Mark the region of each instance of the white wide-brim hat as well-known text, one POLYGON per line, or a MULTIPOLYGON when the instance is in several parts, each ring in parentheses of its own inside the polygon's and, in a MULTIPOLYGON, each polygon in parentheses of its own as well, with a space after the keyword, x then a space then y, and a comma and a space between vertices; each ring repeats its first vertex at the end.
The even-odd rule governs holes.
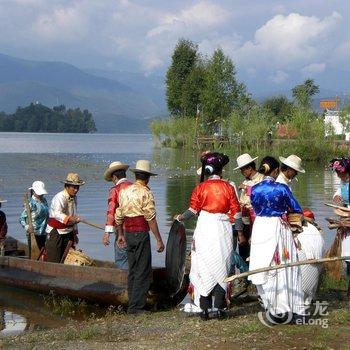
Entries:
POLYGON ((244 154, 243 154, 238 157, 237 158, 237 167, 233 169, 236 170, 237 170, 253 162, 257 159, 258 159, 258 156, 253 158, 248 154, 246 153, 244 154))
POLYGON ((150 161, 146 160, 138 160, 136 163, 136 167, 129 170, 131 171, 135 173, 135 172, 142 173, 146 173, 150 175, 151 176, 156 176, 157 174, 151 172, 151 166, 150 161))
POLYGON ((34 181, 32 185, 29 189, 34 191, 36 195, 40 196, 48 193, 45 188, 45 184, 41 181, 34 181))
POLYGON ((302 167, 301 164, 301 160, 298 156, 294 155, 291 155, 286 158, 280 156, 279 159, 281 162, 282 163, 298 172, 303 173, 305 173, 305 171, 302 167))
POLYGON ((4 203, 8 201, 7 200, 0 197, 0 203, 4 203))
POLYGON ((107 181, 112 181, 112 175, 115 171, 120 170, 127 170, 129 167, 129 165, 123 164, 123 163, 119 161, 114 161, 116 162, 112 162, 107 169, 104 174, 104 179, 107 181))

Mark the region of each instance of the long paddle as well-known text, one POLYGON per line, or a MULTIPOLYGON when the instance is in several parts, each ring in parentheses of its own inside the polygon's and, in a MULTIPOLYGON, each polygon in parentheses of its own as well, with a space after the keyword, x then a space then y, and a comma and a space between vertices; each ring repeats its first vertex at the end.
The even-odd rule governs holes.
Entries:
POLYGON ((344 207, 337 205, 328 203, 324 203, 325 206, 326 204, 326 206, 341 210, 346 212, 350 212, 350 208, 344 207))
POLYGON ((99 225, 86 220, 80 217, 80 222, 90 226, 101 230, 105 230, 105 228, 104 227, 99 225))
POLYGON ((329 262, 333 262, 341 260, 350 260, 350 256, 346 256, 344 257, 334 257, 328 258, 314 259, 310 259, 291 263, 283 264, 261 268, 234 275, 228 277, 223 281, 228 282, 229 282, 239 278, 246 277, 250 275, 279 269, 296 266, 303 265, 322 263, 329 262))
POLYGON ((28 226, 28 239, 29 259, 31 259, 36 260, 40 255, 40 251, 35 237, 34 230, 32 222, 32 215, 27 194, 25 194, 23 200, 25 209, 27 214, 28 226))

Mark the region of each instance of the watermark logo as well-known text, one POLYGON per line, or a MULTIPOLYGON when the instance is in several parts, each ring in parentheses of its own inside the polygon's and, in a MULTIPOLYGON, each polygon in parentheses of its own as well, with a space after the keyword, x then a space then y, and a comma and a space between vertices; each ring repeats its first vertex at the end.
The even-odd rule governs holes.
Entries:
POLYGON ((278 324, 286 324, 293 323, 297 325, 317 326, 321 326, 323 329, 328 328, 329 325, 327 316, 329 315, 328 309, 329 305, 327 301, 317 301, 308 307, 303 316, 299 315, 293 314, 288 306, 284 305, 280 305, 279 308, 274 308, 275 314, 271 314, 270 312, 258 312, 258 318, 262 324, 268 327, 272 327, 278 324))

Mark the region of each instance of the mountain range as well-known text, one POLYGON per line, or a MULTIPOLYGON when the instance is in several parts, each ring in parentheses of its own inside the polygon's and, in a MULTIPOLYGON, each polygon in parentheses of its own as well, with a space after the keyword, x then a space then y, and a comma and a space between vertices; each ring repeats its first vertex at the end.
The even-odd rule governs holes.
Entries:
MULTIPOLYGON (((148 132, 150 120, 168 115, 166 106, 164 76, 146 76, 142 73, 121 71, 110 71, 92 68, 88 69, 81 69, 67 63, 31 61, 0 54, 0 111, 13 114, 18 106, 24 107, 33 102, 38 102, 51 108, 51 107, 63 104, 68 108, 78 107, 82 109, 88 109, 93 115, 98 132, 112 133, 123 132, 148 132)), ((350 102, 349 87, 347 78, 348 74, 339 74, 335 71, 330 71, 314 80, 320 87, 320 92, 314 99, 313 107, 319 110, 319 101, 323 98, 329 98, 340 97, 342 105, 350 102), (338 77, 336 85, 331 85, 330 82, 334 76, 338 77)), ((292 78, 277 87, 271 84, 262 83, 261 76, 264 72, 259 72, 260 76, 255 78, 238 74, 238 79, 246 84, 248 89, 256 100, 261 101, 268 97, 279 95, 285 95, 291 99, 291 88, 306 79, 295 72, 292 78)))
POLYGON ((20 59, 0 54, 0 112, 13 113, 18 106, 25 106, 33 102, 38 102, 49 107, 63 104, 70 108, 74 107, 87 108, 93 115, 98 131, 111 133, 128 131, 139 132, 146 131, 151 118, 166 114, 163 79, 155 77, 151 79, 135 73, 95 71, 89 70, 85 71, 67 63, 55 62, 39 62, 20 59))

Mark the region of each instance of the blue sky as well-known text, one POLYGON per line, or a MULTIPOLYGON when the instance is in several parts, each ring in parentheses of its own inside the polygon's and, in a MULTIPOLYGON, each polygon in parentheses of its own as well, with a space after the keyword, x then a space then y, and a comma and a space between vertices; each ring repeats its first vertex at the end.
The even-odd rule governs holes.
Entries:
POLYGON ((329 82, 333 88, 337 83, 337 79, 350 71, 350 2, 346 0, 292 0, 286 1, 264 0, 181 1, 151 0, 145 1, 114 0, 0 0, 0 53, 30 59, 68 62, 80 67, 138 71, 147 74, 163 74, 170 62, 170 56, 178 39, 184 37, 198 44, 200 53, 210 56, 218 46, 235 62, 240 76, 251 86, 269 86, 271 90, 282 90, 300 80, 311 77, 325 85, 329 82))

